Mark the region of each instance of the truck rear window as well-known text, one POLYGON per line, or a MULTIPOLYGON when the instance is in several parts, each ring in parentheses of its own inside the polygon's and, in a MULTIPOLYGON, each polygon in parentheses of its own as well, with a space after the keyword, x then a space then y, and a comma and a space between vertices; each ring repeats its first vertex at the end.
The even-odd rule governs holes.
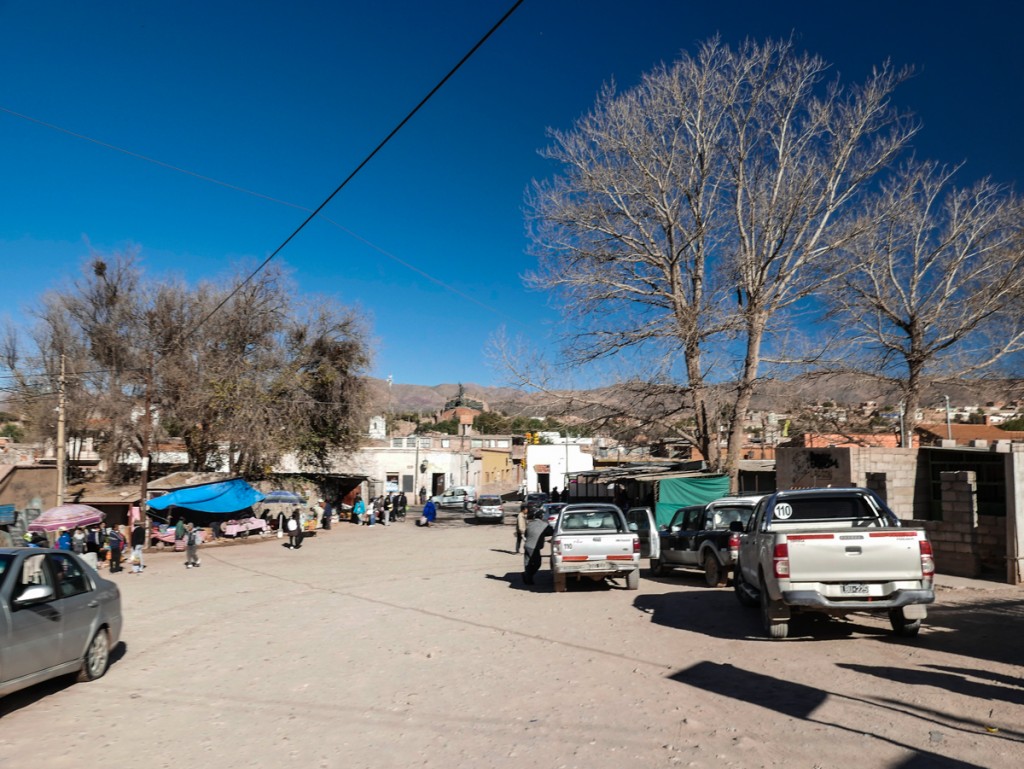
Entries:
POLYGON ((620 531, 620 523, 617 516, 611 512, 599 511, 575 511, 563 515, 560 527, 562 531, 577 531, 592 532, 609 531, 616 532, 620 531))
POLYGON ((864 525, 875 523, 884 525, 884 521, 879 521, 879 514, 870 506, 865 498, 859 497, 825 497, 781 499, 776 502, 773 512, 773 518, 776 523, 798 522, 803 523, 839 521, 854 521, 864 525))
POLYGON ((733 522, 739 522, 746 526, 752 515, 753 511, 753 507, 749 506, 739 507, 739 506, 715 508, 711 513, 711 519, 709 528, 718 529, 728 529, 733 522))

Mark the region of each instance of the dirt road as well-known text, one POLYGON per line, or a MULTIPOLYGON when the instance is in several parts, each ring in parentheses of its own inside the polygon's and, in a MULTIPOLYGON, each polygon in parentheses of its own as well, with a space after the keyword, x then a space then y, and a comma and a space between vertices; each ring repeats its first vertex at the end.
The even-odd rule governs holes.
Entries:
POLYGON ((789 641, 762 640, 755 612, 740 607, 729 589, 706 589, 698 575, 642 580, 639 592, 598 585, 554 595, 546 569, 533 590, 523 588, 510 525, 473 526, 457 518, 424 530, 410 520, 388 528, 340 525, 291 552, 275 539, 201 550, 202 568, 185 570, 182 554, 154 553, 143 576, 120 575, 126 620, 122 646, 105 678, 90 684, 48 683, 0 700, 0 767, 288 767, 571 768, 638 767, 1019 767, 1024 761, 1024 591, 1008 587, 945 589, 917 642, 894 641, 882 619, 794 623, 789 641))

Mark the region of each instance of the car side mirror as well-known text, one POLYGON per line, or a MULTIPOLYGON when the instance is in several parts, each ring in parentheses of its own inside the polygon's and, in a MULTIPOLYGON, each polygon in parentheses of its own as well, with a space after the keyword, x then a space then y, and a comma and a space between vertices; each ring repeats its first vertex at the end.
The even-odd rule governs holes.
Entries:
POLYGON ((745 532, 746 528, 744 524, 740 521, 732 521, 729 526, 729 530, 732 532, 736 532, 740 533, 745 532))
POLYGON ((48 601, 53 599, 55 595, 54 589, 48 585, 30 585, 23 590, 20 594, 13 602, 15 606, 20 607, 48 601))

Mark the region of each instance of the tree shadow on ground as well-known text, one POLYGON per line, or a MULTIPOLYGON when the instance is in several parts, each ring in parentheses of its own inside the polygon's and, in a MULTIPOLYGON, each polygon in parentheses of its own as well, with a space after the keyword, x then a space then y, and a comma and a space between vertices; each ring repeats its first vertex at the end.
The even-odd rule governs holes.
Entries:
POLYGON ((917 644, 926 648, 987 661, 1016 665, 1022 664, 1021 640, 1024 636, 1024 597, 1018 598, 993 597, 962 603, 943 604, 940 592, 939 602, 930 606, 917 644))
MULTIPOLYGON (((677 672, 668 678, 682 684, 742 702, 756 705, 788 717, 826 726, 859 736, 864 735, 863 727, 846 725, 815 717, 815 711, 829 698, 842 696, 814 687, 746 670, 735 666, 704 661, 677 672)), ((873 738, 913 752, 908 759, 896 765, 891 769, 980 769, 978 765, 917 748, 874 733, 873 738)))
POLYGON ((924 666, 932 669, 885 666, 875 666, 846 663, 838 663, 838 667, 866 675, 873 676, 911 686, 928 686, 988 701, 1001 701, 1017 705, 1024 705, 1024 687, 1019 680, 1014 681, 1008 677, 1002 677, 1006 683, 988 683, 971 680, 973 678, 983 678, 992 676, 989 672, 962 668, 943 669, 939 666, 924 666), (944 672, 949 669, 956 672, 944 672))

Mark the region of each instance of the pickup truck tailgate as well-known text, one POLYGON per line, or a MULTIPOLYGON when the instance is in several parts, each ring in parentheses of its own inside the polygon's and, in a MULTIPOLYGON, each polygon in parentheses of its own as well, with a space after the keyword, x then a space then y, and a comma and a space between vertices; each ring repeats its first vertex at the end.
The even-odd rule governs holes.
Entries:
POLYGON ((578 535, 569 533, 561 533, 555 538, 556 549, 560 550, 562 559, 566 561, 585 561, 593 558, 602 560, 619 557, 626 556, 623 560, 633 560, 635 534, 627 534, 578 535))
POLYGON ((893 528, 848 531, 832 533, 811 531, 787 533, 784 538, 788 548, 790 580, 794 582, 857 582, 917 580, 922 578, 921 556, 919 542, 921 532, 911 529, 893 528))

